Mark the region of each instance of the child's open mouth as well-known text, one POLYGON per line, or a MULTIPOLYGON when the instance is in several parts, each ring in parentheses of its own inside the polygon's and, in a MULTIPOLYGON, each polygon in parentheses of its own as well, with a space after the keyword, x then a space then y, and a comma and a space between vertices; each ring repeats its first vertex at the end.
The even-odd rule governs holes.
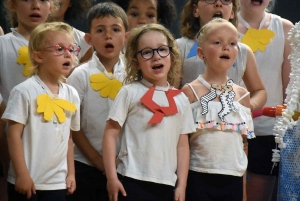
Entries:
POLYGON ((37 13, 33 13, 35 14, 32 14, 28 17, 33 18, 37 18, 37 19, 41 18, 41 15, 37 13))
POLYGON ((161 64, 160 64, 153 66, 152 69, 155 70, 159 70, 163 68, 163 65, 161 64))
POLYGON ((213 16, 213 18, 223 18, 222 13, 215 13, 213 16))
POLYGON ((263 0, 251 0, 251 2, 257 4, 261 5, 263 2, 263 0))
POLYGON ((114 49, 114 45, 109 43, 110 44, 106 44, 105 46, 105 50, 106 49, 110 51, 112 51, 114 49))
POLYGON ((227 55, 223 55, 219 57, 222 59, 230 60, 229 59, 231 58, 227 55))
POLYGON ((66 61, 63 65, 63 66, 68 67, 70 67, 71 63, 69 60, 67 63, 66 61))

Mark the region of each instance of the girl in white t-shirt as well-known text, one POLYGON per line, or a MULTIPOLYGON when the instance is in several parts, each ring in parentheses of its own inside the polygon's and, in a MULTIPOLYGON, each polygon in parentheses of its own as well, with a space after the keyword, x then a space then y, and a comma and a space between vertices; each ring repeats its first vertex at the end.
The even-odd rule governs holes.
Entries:
POLYGON ((20 201, 29 199, 34 200, 64 201, 66 193, 73 193, 76 188, 74 170, 73 145, 72 136, 70 130, 78 131, 80 128, 79 110, 80 106, 80 101, 77 91, 72 87, 59 81, 61 77, 70 70, 75 56, 79 53, 80 48, 74 44, 74 39, 72 33, 72 28, 67 24, 60 22, 53 23, 44 23, 35 28, 31 35, 29 43, 29 51, 31 62, 35 67, 35 75, 13 88, 10 94, 7 106, 2 118, 8 121, 8 144, 11 161, 8 177, 8 192, 9 200, 16 200, 20 201))
POLYGON ((190 201, 199 200, 241 201, 243 197, 243 177, 247 167, 247 156, 243 149, 243 142, 247 141, 247 137, 250 138, 254 137, 253 130, 253 125, 250 108, 250 98, 246 89, 234 84, 232 80, 227 77, 227 70, 232 66, 235 61, 238 51, 237 45, 238 41, 238 32, 235 26, 226 20, 217 18, 202 27, 198 35, 199 46, 197 49, 197 54, 206 64, 206 68, 205 72, 192 82, 184 86, 183 90, 189 99, 193 111, 194 119, 194 123, 197 128, 197 132, 193 133, 190 138, 190 148, 191 152, 190 163, 190 168, 187 185, 187 195, 186 199, 190 201))
POLYGON ((143 26, 132 29, 127 46, 126 56, 126 68, 127 76, 124 81, 129 84, 121 88, 112 106, 107 121, 103 141, 103 153, 104 165, 108 182, 107 187, 111 200, 154 200, 159 201, 174 200, 174 187, 176 182, 175 200, 184 200, 189 157, 188 134, 195 131, 190 105, 187 98, 181 91, 174 88, 169 85, 179 73, 180 61, 179 51, 173 38, 169 31, 160 24, 148 24, 143 26), (117 172, 116 168, 116 142, 118 134, 122 135, 120 151, 117 158, 117 172))
MULTIPOLYGON (((90 8, 92 3, 91 4, 91 0, 59 0, 59 7, 57 11, 53 14, 54 19, 57 21, 64 22, 68 22, 71 20, 81 19, 85 19, 85 15, 90 8)), ((73 31, 75 42, 81 49, 81 50, 77 57, 78 59, 74 65, 78 65, 80 63, 87 61, 91 58, 94 51, 92 46, 89 45, 86 41, 84 37, 85 33, 73 27, 73 31)))

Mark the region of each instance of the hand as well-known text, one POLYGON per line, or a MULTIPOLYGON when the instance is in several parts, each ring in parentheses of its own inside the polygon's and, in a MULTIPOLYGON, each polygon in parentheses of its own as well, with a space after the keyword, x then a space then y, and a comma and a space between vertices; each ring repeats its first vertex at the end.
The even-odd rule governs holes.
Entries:
POLYGON ((185 201, 185 189, 187 188, 183 187, 179 187, 179 185, 175 190, 174 201, 185 201))
POLYGON ((74 174, 70 174, 72 175, 68 175, 66 179, 67 194, 73 194, 73 193, 76 189, 76 183, 74 174))
POLYGON ((15 183, 15 190, 20 193, 23 194, 27 194, 27 199, 30 199, 32 195, 32 194, 36 194, 36 192, 33 180, 31 178, 28 173, 27 175, 17 176, 15 183))
POLYGON ((118 195, 119 191, 121 192, 123 196, 126 196, 126 192, 123 186, 119 180, 118 179, 114 179, 112 180, 108 180, 107 184, 107 188, 109 196, 109 200, 112 201, 117 201, 118 199, 118 195))

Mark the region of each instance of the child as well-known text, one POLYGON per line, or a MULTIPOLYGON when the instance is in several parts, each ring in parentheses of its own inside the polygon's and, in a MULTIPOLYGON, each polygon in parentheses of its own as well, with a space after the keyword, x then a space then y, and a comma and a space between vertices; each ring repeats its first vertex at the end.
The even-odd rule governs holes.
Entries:
POLYGON ((0 36, 4 35, 4 32, 1 26, 0 27, 0 36))
MULTIPOLYGON (((58 11, 54 13, 54 17, 56 21, 60 21, 62 22, 83 18, 88 9, 91 7, 91 1, 89 0, 59 0, 59 7, 58 11)), ((78 64, 84 62, 88 60, 92 57, 93 52, 93 48, 85 41, 84 37, 85 33, 73 27, 72 26, 75 40, 75 43, 80 46, 81 50, 77 58, 79 59, 78 64)))
POLYGON ((75 168, 77 185, 77 189, 71 199, 80 201, 85 200, 108 200, 108 193, 106 189, 107 180, 103 173, 104 169, 102 157, 102 139, 104 131, 106 119, 111 105, 114 99, 121 87, 125 76, 125 66, 122 55, 120 53, 125 42, 125 34, 128 29, 128 23, 126 15, 122 8, 113 3, 99 3, 89 10, 87 17, 88 19, 89 34, 88 32, 85 37, 88 43, 94 47, 96 51, 93 55, 92 60, 76 68, 67 80, 67 83, 75 87, 79 94, 81 102, 82 113, 81 114, 81 130, 73 136, 75 144, 75 168))
POLYGON ((129 30, 136 27, 140 25, 152 23, 159 23, 163 25, 167 28, 170 28, 172 24, 176 18, 176 8, 174 3, 173 0, 110 0, 113 2, 121 6, 125 11, 127 15, 129 24, 129 30))
POLYGON ((172 36, 166 28, 157 24, 149 24, 132 29, 127 46, 127 50, 125 55, 127 76, 125 80, 128 84, 121 89, 111 108, 106 125, 103 141, 103 157, 107 180, 107 188, 111 200, 117 200, 119 190, 119 200, 148 200, 163 201, 174 200, 174 187, 176 182, 175 200, 184 200, 186 181, 188 170, 189 147, 187 134, 195 131, 195 127, 192 121, 191 109, 187 99, 181 91, 171 87, 169 83, 177 76, 181 64, 178 49, 172 36), (120 131, 122 136, 120 152, 118 154, 118 163, 116 172, 116 141, 120 131))
POLYGON ((65 84, 60 81, 61 77, 71 68, 74 57, 78 54, 80 48, 74 44, 74 39, 72 33, 72 28, 67 24, 59 22, 52 23, 44 23, 35 28, 31 35, 29 43, 29 52, 32 64, 36 67, 36 74, 15 87, 11 91, 7 107, 1 119, 8 120, 8 144, 11 161, 8 177, 8 192, 9 200, 37 200, 64 201, 66 192, 73 193, 76 187, 75 181, 72 134, 70 129, 75 131, 80 129, 79 107, 80 107, 78 94, 74 88, 65 84))
POLYGON ((27 79, 31 74, 31 70, 30 60, 28 54, 28 41, 32 31, 36 27, 40 24, 46 21, 48 17, 56 8, 56 0, 51 0, 47 1, 41 0, 24 1, 14 0, 6 0, 5 5, 9 14, 12 27, 13 27, 12 32, 7 34, 0 38, 0 93, 2 94, 4 102, 7 103, 8 98, 9 94, 13 87, 27 79))
MULTIPOLYGON (((181 50, 183 62, 182 73, 181 86, 194 80, 197 76, 205 71, 205 62, 198 57, 196 51, 198 45, 195 39, 196 34, 202 26, 203 26, 215 17, 219 17, 231 21, 236 27, 237 23, 237 16, 238 0, 189 0, 185 6, 181 18, 181 32, 182 38, 176 40, 181 50)), ((254 56, 250 48, 245 45, 238 43, 239 52, 235 64, 228 71, 229 78, 233 79, 234 83, 239 84, 243 80, 247 88, 251 94, 250 108, 253 110, 261 108, 264 104, 266 100, 266 92, 262 82, 259 77, 254 56)), ((179 86, 178 82, 175 86, 179 86)))
POLYGON ((184 86, 183 90, 191 103, 194 117, 194 121, 197 127, 197 132, 191 135, 190 140, 190 147, 191 153, 190 164, 190 168, 187 185, 187 192, 186 201, 200 200, 241 201, 243 198, 243 176, 247 167, 247 156, 243 149, 243 141, 247 141, 247 136, 249 138, 254 137, 253 130, 253 125, 251 116, 249 92, 245 89, 239 86, 234 84, 232 80, 227 77, 227 71, 234 64, 238 51, 238 31, 229 21, 218 18, 211 21, 201 28, 198 37, 199 46, 197 49, 198 56, 206 63, 206 68, 203 74, 189 84, 184 86))
MULTIPOLYGON (((238 28, 241 36, 241 42, 244 42, 251 47, 256 59, 259 73, 266 88, 268 98, 265 106, 274 106, 283 104, 285 96, 285 90, 288 84, 291 69, 288 57, 290 53, 290 43, 287 38, 289 30, 292 28, 293 24, 289 21, 278 16, 265 11, 268 6, 275 3, 275 0, 253 1, 255 0, 242 0, 240 13, 238 14, 239 20, 239 24, 238 28), (263 39, 269 42, 262 46, 256 46, 257 42, 252 40, 248 40, 248 35, 254 32, 251 37, 255 36, 255 33, 259 34, 260 38, 253 38, 257 40, 263 39)), ((272 199, 273 192, 273 200, 277 200, 277 190, 276 181, 278 178, 278 172, 279 166, 273 166, 272 157, 272 151, 276 146, 273 134, 273 129, 275 122, 275 118, 263 117, 254 118, 254 122, 257 138, 249 142, 249 158, 248 173, 250 178, 247 184, 247 195, 249 201, 268 201, 272 199)))
MULTIPOLYGON (((7 145, 7 139, 5 133, 6 122, 0 119, 0 201, 7 201, 7 174, 9 162, 8 150, 7 145)), ((0 93, 0 117, 1 117, 5 109, 5 105, 2 97, 0 93)))

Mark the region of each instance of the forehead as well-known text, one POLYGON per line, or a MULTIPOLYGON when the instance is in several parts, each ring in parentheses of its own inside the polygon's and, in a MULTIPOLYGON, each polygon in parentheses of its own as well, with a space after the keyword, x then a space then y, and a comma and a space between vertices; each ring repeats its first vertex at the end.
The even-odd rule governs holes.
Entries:
POLYGON ((145 8, 147 5, 147 7, 151 7, 155 9, 157 8, 157 1, 155 0, 131 0, 129 4, 129 9, 138 8, 140 7, 145 8))
POLYGON ((167 38, 162 32, 158 31, 149 31, 140 36, 139 41, 139 47, 146 46, 150 46, 148 47, 155 46, 157 44, 163 44, 167 45, 168 41, 167 42, 167 38))
POLYGON ((71 42, 69 41, 73 42, 74 40, 73 34, 65 31, 50 31, 45 34, 45 41, 48 42, 52 43, 55 42, 71 42))
POLYGON ((207 37, 215 35, 219 35, 223 36, 225 34, 223 33, 228 33, 232 34, 233 37, 238 35, 238 31, 237 30, 232 24, 227 23, 223 23, 221 24, 212 24, 209 28, 206 34, 207 36, 207 37))
POLYGON ((103 17, 94 18, 92 21, 91 25, 92 29, 93 27, 102 26, 111 26, 116 25, 124 27, 124 25, 123 20, 119 17, 115 17, 111 15, 107 15, 103 17))

